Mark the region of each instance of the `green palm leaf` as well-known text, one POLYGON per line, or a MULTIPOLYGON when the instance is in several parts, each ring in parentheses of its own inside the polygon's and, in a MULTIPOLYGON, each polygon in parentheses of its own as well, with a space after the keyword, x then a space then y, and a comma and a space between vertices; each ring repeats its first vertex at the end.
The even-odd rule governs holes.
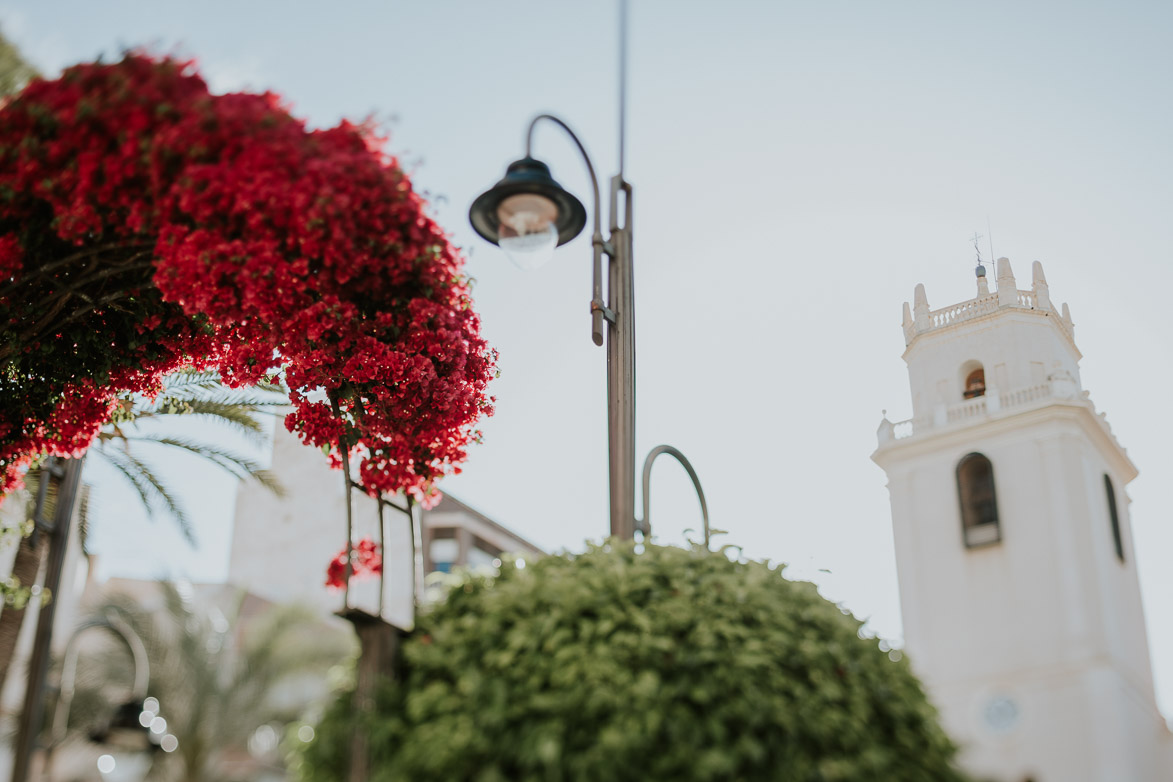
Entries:
POLYGON ((171 490, 146 462, 133 453, 132 443, 151 444, 189 452, 220 467, 238 479, 252 479, 279 495, 284 491, 275 476, 256 461, 210 441, 143 432, 139 424, 163 423, 178 416, 198 416, 256 446, 266 442, 266 429, 260 416, 281 414, 289 403, 285 388, 278 383, 263 383, 247 388, 230 388, 224 385, 216 371, 183 370, 164 378, 162 393, 152 399, 141 395, 124 397, 112 420, 100 432, 96 451, 131 484, 151 519, 160 508, 175 517, 186 540, 195 541, 189 517, 171 490))
POLYGON ((159 399, 150 407, 133 413, 135 422, 177 415, 201 416, 209 419, 240 435, 250 442, 260 445, 265 439, 265 429, 257 416, 259 411, 252 405, 239 405, 227 402, 200 399, 188 400, 168 399, 159 399))
POLYGON ((129 443, 138 442, 166 446, 190 452, 220 467, 238 479, 254 479, 280 497, 285 490, 272 472, 263 468, 256 461, 215 444, 172 436, 149 434, 124 435, 124 439, 129 443))
POLYGON ((167 485, 156 476, 149 466, 133 455, 125 448, 108 448, 100 444, 99 451, 105 458, 106 462, 124 477, 136 493, 149 518, 155 518, 156 509, 161 505, 177 523, 185 539, 190 543, 195 544, 195 538, 190 519, 186 511, 167 485))

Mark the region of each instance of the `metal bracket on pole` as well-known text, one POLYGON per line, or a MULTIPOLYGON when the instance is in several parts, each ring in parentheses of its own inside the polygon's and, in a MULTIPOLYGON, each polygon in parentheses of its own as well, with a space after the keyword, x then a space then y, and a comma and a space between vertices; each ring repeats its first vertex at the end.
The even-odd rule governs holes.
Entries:
POLYGON ((666 445, 660 445, 653 449, 644 461, 642 484, 643 519, 637 520, 637 529, 646 537, 650 535, 650 482, 652 466, 657 457, 663 454, 667 454, 673 457, 685 468, 692 482, 697 493, 702 513, 704 542, 706 548, 710 547, 711 530, 706 500, 697 473, 691 464, 681 451, 672 446, 666 445))
POLYGON ((599 302, 591 301, 591 309, 592 313, 597 313, 610 324, 615 324, 617 320, 617 316, 615 311, 599 302))

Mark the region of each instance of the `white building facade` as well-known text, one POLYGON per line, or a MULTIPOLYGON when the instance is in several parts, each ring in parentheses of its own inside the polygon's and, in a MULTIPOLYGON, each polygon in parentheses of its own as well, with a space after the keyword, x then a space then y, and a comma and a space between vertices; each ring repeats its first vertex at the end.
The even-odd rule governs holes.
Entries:
MULTIPOLYGON (((227 582, 274 602, 301 602, 328 614, 343 608, 343 594, 325 586, 327 563, 346 546, 346 489, 341 471, 331 469, 321 451, 304 444, 278 424, 274 433, 271 468, 286 490, 281 497, 254 483, 242 483, 238 488, 227 582)), ((447 494, 436 507, 421 513, 423 572, 427 574, 461 568, 495 567, 501 554, 535 557, 543 553, 538 547, 447 494)), ((410 628, 414 622, 412 542, 409 518, 393 511, 386 511, 384 550, 383 607, 380 612, 377 589, 381 579, 353 580, 350 604, 373 614, 380 613, 396 626, 410 628)), ((379 540, 377 503, 357 490, 354 494, 354 541, 364 538, 379 540)))
POLYGON ((942 715, 945 728, 962 747, 962 765, 979 777, 1008 782, 1168 782, 1173 781, 1173 741, 1155 705, 1146 631, 1133 553, 1126 486, 1138 472, 1081 385, 1073 325, 1067 305, 1055 307, 1040 263, 1034 262, 1031 289, 1019 291, 1008 259, 997 262, 997 289, 992 292, 980 266, 975 299, 931 311, 923 285, 917 285, 912 309, 904 303, 904 331, 914 417, 902 422, 881 421, 874 458, 888 476, 907 653, 942 715))

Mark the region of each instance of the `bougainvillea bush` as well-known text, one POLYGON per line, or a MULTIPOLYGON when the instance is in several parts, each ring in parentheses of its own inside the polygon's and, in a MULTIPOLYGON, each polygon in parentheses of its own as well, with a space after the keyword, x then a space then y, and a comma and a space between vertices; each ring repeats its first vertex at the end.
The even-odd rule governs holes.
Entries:
POLYGON ((0 496, 19 482, 22 469, 44 454, 75 455, 87 448, 121 392, 157 392, 162 375, 181 367, 217 368, 233 387, 281 374, 294 404, 285 426, 340 461, 339 437, 361 458, 359 477, 369 492, 404 490, 427 502, 437 477, 458 468, 480 416, 492 412, 486 390, 495 358, 481 337, 459 255, 370 127, 344 123, 326 130, 308 130, 272 93, 212 95, 190 63, 132 53, 118 63, 78 65, 54 80, 36 80, 0 110, 0 496))
POLYGON ((906 660, 892 661, 873 639, 861 638, 859 622, 819 596, 813 584, 784 580, 777 566, 740 562, 707 550, 613 544, 575 556, 549 556, 518 569, 507 564, 496 580, 469 580, 419 620, 404 644, 401 681, 384 684, 371 717, 355 718, 349 694, 340 698, 299 760, 305 782, 345 781, 352 731, 369 730, 374 782, 441 780, 448 782, 693 782, 727 780, 742 782, 948 782, 964 779, 953 765, 954 751, 906 660))

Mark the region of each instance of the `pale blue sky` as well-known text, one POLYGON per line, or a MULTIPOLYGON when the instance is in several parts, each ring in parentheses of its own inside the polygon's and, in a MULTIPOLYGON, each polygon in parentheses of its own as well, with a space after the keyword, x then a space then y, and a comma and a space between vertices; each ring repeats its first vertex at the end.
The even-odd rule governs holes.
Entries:
MULTIPOLYGON (((899 307, 923 281, 934 308, 973 296, 971 234, 991 224, 996 254, 1010 256, 1024 288, 1033 259, 1044 262, 1054 298, 1072 304, 1086 387, 1142 471, 1128 490, 1162 706, 1173 714, 1173 573, 1171 405, 1173 334, 1168 314, 1173 167, 1173 6, 1155 2, 715 2, 633 0, 627 178, 635 184, 639 378, 638 451, 666 442, 684 449, 701 474, 716 524, 752 556, 791 562, 889 638, 900 634, 887 494, 882 472, 869 461, 881 407, 895 420, 910 414, 899 307)), ((537 2, 167 3, 0 2, 0 24, 44 70, 141 44, 196 57, 215 89, 272 88, 316 126, 372 114, 390 121, 391 142, 457 242, 467 247, 486 334, 501 353, 498 412, 452 492, 548 548, 573 547, 606 533, 604 355, 588 339, 589 246, 580 238, 534 274, 518 272, 467 227, 467 206, 521 151, 524 125, 535 112, 554 111, 579 130, 604 177, 616 169, 615 7, 611 2, 537 2)), ((172 545, 165 525, 141 526, 110 491, 102 499, 102 551, 108 573, 185 572, 198 579, 223 576, 232 496, 227 489, 199 492, 201 552, 172 545)), ((669 542, 699 521, 684 473, 663 466, 653 482, 658 534, 669 542)), ((535 147, 565 185, 586 197, 586 176, 565 140, 543 128, 535 147)))

